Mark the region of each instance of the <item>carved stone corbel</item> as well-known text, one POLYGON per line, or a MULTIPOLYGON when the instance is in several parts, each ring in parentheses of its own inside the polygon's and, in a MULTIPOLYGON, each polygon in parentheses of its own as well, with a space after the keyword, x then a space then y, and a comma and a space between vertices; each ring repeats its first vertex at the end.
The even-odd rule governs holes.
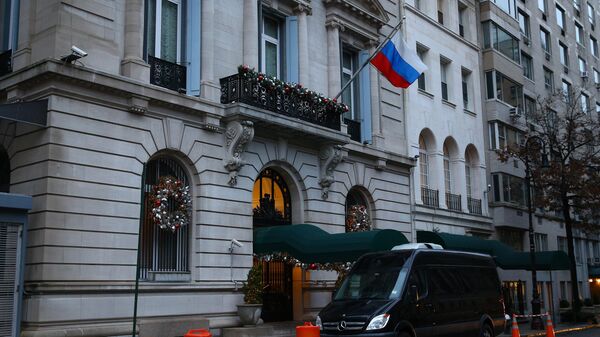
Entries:
POLYGON ((334 181, 334 171, 336 167, 341 161, 343 157, 342 147, 339 145, 334 145, 330 144, 322 147, 319 152, 320 170, 320 175, 319 184, 322 189, 322 199, 327 199, 329 190, 334 181))
POLYGON ((233 186, 237 184, 237 176, 241 168, 248 163, 242 160, 241 156, 248 144, 252 141, 254 134, 253 121, 233 121, 227 124, 226 139, 226 149, 227 155, 224 160, 225 162, 224 166, 229 173, 229 185, 233 186))

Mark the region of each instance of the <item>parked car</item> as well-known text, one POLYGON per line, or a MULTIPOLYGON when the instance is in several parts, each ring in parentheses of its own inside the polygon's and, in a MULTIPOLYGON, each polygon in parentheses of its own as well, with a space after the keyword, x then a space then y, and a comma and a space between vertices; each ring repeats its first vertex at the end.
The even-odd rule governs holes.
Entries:
POLYGON ((317 324, 321 329, 321 337, 352 335, 363 337, 387 337, 472 336, 491 337, 499 335, 504 330, 505 318, 501 287, 494 260, 489 255, 434 249, 403 249, 367 254, 358 259, 330 303, 317 315, 317 324))

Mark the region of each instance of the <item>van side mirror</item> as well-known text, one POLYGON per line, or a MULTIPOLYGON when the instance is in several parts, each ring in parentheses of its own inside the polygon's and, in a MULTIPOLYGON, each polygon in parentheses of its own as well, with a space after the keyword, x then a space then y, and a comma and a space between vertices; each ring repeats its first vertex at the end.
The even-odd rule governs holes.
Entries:
POLYGON ((413 285, 415 284, 411 285, 410 285, 408 293, 409 299, 409 300, 411 303, 415 303, 417 302, 419 298, 417 285, 413 285))

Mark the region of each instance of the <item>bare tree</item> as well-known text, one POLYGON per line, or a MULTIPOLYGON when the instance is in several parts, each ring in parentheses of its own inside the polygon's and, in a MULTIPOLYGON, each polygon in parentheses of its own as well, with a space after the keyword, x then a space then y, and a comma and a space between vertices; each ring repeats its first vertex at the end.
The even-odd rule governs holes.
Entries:
POLYGON ((536 206, 561 216, 564 222, 570 262, 570 270, 574 319, 578 316, 581 306, 574 251, 573 229, 580 229, 587 233, 597 232, 599 228, 600 192, 600 125, 598 113, 591 106, 591 91, 584 88, 577 88, 566 93, 561 90, 543 97, 538 97, 535 111, 528 111, 526 117, 528 130, 524 135, 525 141, 499 152, 499 160, 506 161, 512 158, 517 158, 528 164, 530 171, 531 183, 536 193, 533 201, 536 206))

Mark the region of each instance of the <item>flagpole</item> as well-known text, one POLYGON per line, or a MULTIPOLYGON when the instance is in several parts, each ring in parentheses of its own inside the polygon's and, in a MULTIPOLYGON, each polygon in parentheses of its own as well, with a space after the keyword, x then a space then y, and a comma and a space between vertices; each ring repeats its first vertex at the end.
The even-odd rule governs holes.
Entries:
POLYGON ((403 23, 406 18, 407 17, 403 16, 398 24, 387 36, 383 42, 379 45, 375 51, 361 66, 351 77, 349 80, 342 88, 339 92, 333 99, 339 98, 343 92, 353 81, 357 76, 369 63, 373 58, 383 47, 401 27, 403 23))

